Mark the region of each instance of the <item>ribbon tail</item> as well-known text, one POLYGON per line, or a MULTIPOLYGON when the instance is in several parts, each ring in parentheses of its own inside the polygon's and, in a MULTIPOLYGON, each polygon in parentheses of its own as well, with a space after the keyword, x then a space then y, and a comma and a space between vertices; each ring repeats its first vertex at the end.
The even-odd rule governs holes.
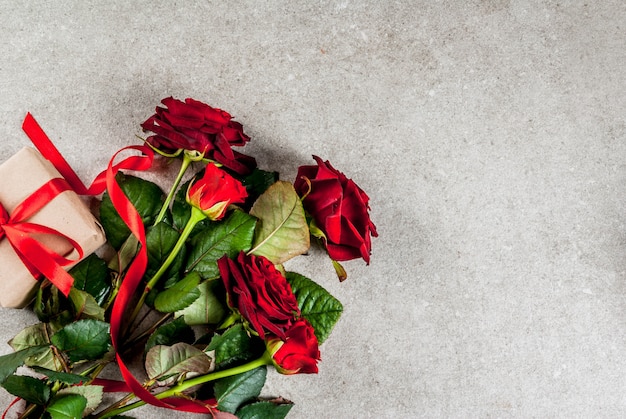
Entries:
POLYGON ((69 183, 76 192, 80 194, 85 195, 88 189, 86 187, 40 126, 33 116, 28 112, 22 124, 22 128, 31 141, 44 157, 50 161, 54 166, 69 183))

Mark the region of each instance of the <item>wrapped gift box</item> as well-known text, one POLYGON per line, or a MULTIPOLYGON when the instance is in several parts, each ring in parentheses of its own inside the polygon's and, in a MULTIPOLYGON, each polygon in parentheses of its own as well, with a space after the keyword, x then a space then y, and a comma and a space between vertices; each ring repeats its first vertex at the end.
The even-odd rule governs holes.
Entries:
MULTIPOLYGON (((77 242, 81 247, 86 257, 104 244, 106 240, 102 228, 78 195, 72 191, 65 191, 52 200, 27 221, 46 226, 59 231, 77 242)), ((62 177, 49 161, 45 160, 37 150, 26 147, 0 165, 0 202, 9 214, 26 198, 49 180, 62 177)), ((21 308, 31 301, 39 281, 34 278, 17 255, 6 238, 5 238, 0 240, 0 306, 4 307, 21 308)), ((42 235, 36 238, 43 244, 58 254, 73 260, 79 255, 64 238, 48 235, 42 235)), ((64 268, 69 269, 71 265, 64 268)))

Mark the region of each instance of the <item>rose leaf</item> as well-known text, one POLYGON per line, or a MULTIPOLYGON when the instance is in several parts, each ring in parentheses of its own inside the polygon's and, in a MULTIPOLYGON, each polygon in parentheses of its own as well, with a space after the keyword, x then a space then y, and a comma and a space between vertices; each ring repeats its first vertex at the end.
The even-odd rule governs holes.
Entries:
POLYGON ((215 351, 215 360, 217 369, 222 369, 238 362, 243 362, 252 360, 256 355, 252 349, 252 342, 250 337, 241 324, 236 324, 228 329, 221 335, 216 334, 211 341, 205 351, 215 351))
POLYGON ((51 332, 48 324, 42 323, 38 323, 24 329, 8 342, 9 344, 16 352, 24 349, 33 347, 46 346, 46 349, 32 356, 25 359, 24 364, 28 366, 38 366, 55 370, 59 369, 62 365, 56 358, 50 346, 50 342, 49 335, 51 332))
POLYGON ((238 410, 236 414, 239 419, 284 419, 287 415, 293 406, 293 403, 289 402, 278 403, 274 403, 270 401, 261 401, 245 405, 238 410))
POLYGON ((106 262, 100 258, 95 254, 91 254, 76 265, 69 272, 74 279, 73 288, 86 292, 93 296, 98 305, 104 304, 111 289, 110 278, 106 262))
POLYGON ((4 382, 8 376, 12 375, 20 366, 24 365, 26 359, 30 357, 41 353, 49 349, 47 346, 34 346, 11 353, 0 357, 0 383, 4 382))
POLYGON ((89 318, 104 321, 105 310, 98 304, 92 295, 84 291, 72 287, 69 294, 69 299, 72 305, 76 319, 81 318, 89 318))
POLYGON ((200 275, 196 272, 192 272, 171 287, 159 293, 154 301, 154 305, 157 310, 163 313, 170 313, 181 310, 187 307, 200 297, 201 293, 199 289, 197 288, 201 280, 200 275))
POLYGON ((186 200, 186 195, 190 185, 191 179, 180 186, 176 194, 172 203, 172 221, 173 227, 182 232, 190 217, 191 212, 191 208, 190 204, 186 200))
POLYGON ((80 375, 62 372, 52 370, 38 366, 31 366, 30 368, 34 371, 44 376, 48 382, 58 382, 66 384, 78 384, 85 381, 85 377, 80 375))
POLYGON ((290 285, 298 303, 302 316, 310 322, 314 329, 319 344, 323 343, 329 335, 342 314, 343 308, 342 304, 322 287, 313 281, 299 274, 292 272, 287 272, 286 278, 290 285))
POLYGON ((100 358, 108 351, 111 344, 109 333, 109 324, 101 321, 90 319, 84 319, 71 323, 60 330, 52 336, 51 341, 58 349, 66 353, 70 360, 73 362, 84 360, 95 360, 100 358))
POLYGON ((73 419, 81 417, 87 405, 87 400, 84 396, 75 394, 69 394, 67 395, 63 395, 55 396, 46 409, 52 419, 73 419))
POLYGON ((154 379, 163 380, 173 376, 189 373, 206 374, 211 370, 211 359, 206 353, 195 347, 186 343, 180 342, 171 346, 157 345, 151 348, 148 352, 146 356, 145 368, 149 378, 154 379))
POLYGON ((273 184, 280 178, 278 172, 270 172, 255 168, 252 172, 241 180, 242 185, 245 187, 248 193, 248 197, 246 200, 246 204, 250 205, 273 184))
POLYGON ((291 183, 278 181, 264 192, 257 200, 249 213, 259 219, 253 244, 253 249, 249 252, 256 255, 264 256, 275 264, 279 264, 306 252, 310 246, 310 235, 302 203, 291 183))
POLYGON ((216 381, 214 387, 215 397, 218 403, 217 410, 233 413, 243 404, 252 400, 259 396, 266 379, 267 368, 264 366, 233 376, 221 379, 216 381))
POLYGON ((51 394, 50 388, 41 380, 27 376, 11 375, 1 384, 7 391, 13 395, 23 399, 30 403, 38 405, 43 405, 47 403, 51 394))
POLYGON ((87 401, 87 403, 83 411, 84 414, 89 414, 93 412, 99 406, 102 401, 103 397, 103 387, 96 385, 84 385, 80 386, 73 386, 59 390, 56 395, 66 395, 71 394, 83 396, 87 401))
POLYGON ((186 323, 191 326, 197 325, 218 324, 225 315, 226 311, 218 295, 220 285, 220 281, 213 280, 209 280, 200 284, 197 288, 200 292, 200 297, 195 300, 192 304, 181 310, 176 312, 175 317, 183 316, 186 323))
POLYGON ((217 267, 217 260, 226 254, 230 257, 234 257, 241 251, 249 251, 254 233, 256 223, 256 219, 241 211, 234 211, 231 215, 223 221, 219 223, 213 223, 208 227, 193 237, 191 243, 192 249, 188 258, 186 271, 196 271, 204 278, 213 278, 219 276, 219 271, 217 267))
POLYGON ((164 222, 160 222, 152 228, 150 228, 146 235, 146 243, 149 260, 149 267, 153 269, 158 269, 174 247, 180 235, 177 230, 168 225, 164 222))
MULTIPOLYGON (((165 196, 159 186, 151 182, 132 176, 124 174, 120 172, 116 177, 117 182, 124 193, 136 209, 145 224, 149 225, 159 212, 165 196)), ((100 208, 100 219, 108 241, 116 250, 120 248, 130 234, 130 231, 115 209, 109 195, 106 191, 103 196, 100 208)))
POLYGON ((153 347, 157 345, 164 345, 171 346, 178 342, 193 343, 195 340, 195 335, 193 329, 184 322, 184 317, 180 317, 156 329, 149 337, 145 346, 145 353, 153 347))

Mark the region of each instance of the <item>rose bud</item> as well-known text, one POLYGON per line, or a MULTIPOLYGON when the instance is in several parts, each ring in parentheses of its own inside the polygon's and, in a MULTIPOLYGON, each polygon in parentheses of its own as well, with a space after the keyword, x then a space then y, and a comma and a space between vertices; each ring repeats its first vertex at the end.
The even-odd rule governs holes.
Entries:
POLYGON ((359 258, 363 258, 369 265, 371 249, 371 236, 377 237, 376 229, 369 215, 369 198, 366 193, 357 186, 355 182, 348 178, 341 172, 332 167, 328 161, 324 162, 318 156, 313 156, 318 165, 300 166, 294 186, 299 195, 303 198, 303 206, 313 219, 317 228, 322 232, 321 237, 325 244, 329 255, 334 261, 344 261, 359 258))
POLYGON ((313 327, 304 319, 300 319, 287 331, 286 338, 282 340, 276 337, 270 337, 266 342, 267 349, 278 372, 282 374, 311 373, 318 373, 317 362, 320 358, 318 343, 313 327))
POLYGON ((218 220, 222 218, 230 204, 243 203, 247 196, 247 192, 244 186, 238 181, 224 171, 220 169, 213 163, 209 163, 206 167, 203 178, 194 182, 188 190, 186 199, 189 204, 199 209, 211 220, 218 220))
POLYGON ((239 313, 263 340, 268 332, 281 338, 286 338, 286 331, 300 314, 296 299, 288 282, 269 260, 261 256, 247 255, 241 251, 235 261, 225 256, 217 261, 219 271, 227 292, 228 305, 239 313))
POLYGON ((144 131, 150 131, 155 134, 145 140, 154 148, 164 155, 177 155, 183 150, 190 152, 195 152, 209 159, 217 162, 239 174, 246 174, 256 167, 256 161, 251 157, 232 150, 232 146, 244 146, 250 139, 244 132, 241 124, 232 120, 231 115, 226 112, 190 98, 183 102, 168 96, 160 102, 167 108, 156 107, 156 113, 141 124, 144 131))

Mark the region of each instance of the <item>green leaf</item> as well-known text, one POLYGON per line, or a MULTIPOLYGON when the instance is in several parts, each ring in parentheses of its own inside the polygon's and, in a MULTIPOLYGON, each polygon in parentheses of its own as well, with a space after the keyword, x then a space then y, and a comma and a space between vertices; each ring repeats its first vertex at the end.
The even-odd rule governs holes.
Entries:
POLYGON ((0 383, 4 382, 8 376, 12 375, 20 366, 24 365, 26 359, 30 357, 38 354, 49 348, 45 346, 37 346, 35 347, 31 347, 18 351, 0 357, 0 383))
POLYGON ((193 343, 195 339, 195 335, 193 329, 184 322, 184 317, 180 317, 156 329, 148 339, 145 348, 145 353, 153 347, 157 345, 164 345, 171 346, 178 342, 193 343))
POLYGON ((52 419, 74 419, 81 418, 87 405, 87 399, 83 396, 74 394, 65 395, 55 396, 55 397, 48 406, 46 410, 50 415, 52 419))
POLYGON ((161 222, 148 230, 146 237, 146 242, 149 259, 149 266, 153 268, 158 269, 174 247, 180 235, 179 232, 170 226, 163 222, 161 222))
POLYGON ((50 388, 42 381, 32 377, 26 376, 10 375, 1 385, 10 393, 27 401, 27 402, 39 405, 43 405, 47 403, 51 394, 50 388))
POLYGON ((343 308, 342 304, 322 287, 313 281, 299 274, 292 272, 287 272, 286 277, 291 286, 292 290, 296 297, 302 316, 310 322, 314 329, 319 344, 323 343, 329 335, 342 314, 343 308))
POLYGON ((190 217, 191 211, 191 207, 186 201, 186 194, 191 182, 194 179, 191 179, 180 186, 176 194, 172 203, 172 219, 173 227, 182 232, 190 217))
POLYGON ((273 185, 256 201, 249 213, 259 219, 251 253, 260 256, 264 256, 275 264, 280 264, 298 255, 306 253, 310 246, 310 235, 302 204, 292 184, 284 181, 278 181, 273 185))
POLYGON ((284 419, 287 415, 293 406, 293 403, 287 402, 275 403, 271 401, 260 401, 243 406, 236 412, 236 416, 240 419, 284 419))
POLYGON ((222 369, 235 363, 249 361, 255 356, 254 351, 252 351, 252 343, 250 337, 241 324, 236 324, 228 329, 221 335, 215 335, 206 349, 206 351, 215 351, 214 357, 216 364, 216 369, 222 369))
POLYGON ((217 260, 226 254, 229 257, 234 257, 241 251, 248 251, 250 248, 256 224, 256 219, 241 211, 236 210, 227 218, 221 222, 217 223, 213 223, 192 238, 191 243, 192 248, 188 258, 186 271, 196 271, 204 278, 213 278, 219 276, 219 271, 217 267, 217 260))
POLYGON ((246 200, 246 204, 250 205, 273 184, 280 178, 278 172, 270 172, 255 168, 252 172, 241 180, 242 185, 245 187, 248 193, 248 197, 246 200))
POLYGON ((87 401, 85 408, 83 410, 83 415, 92 413, 99 406, 102 401, 103 397, 103 387, 96 385, 86 385, 82 386, 74 386, 62 389, 57 392, 57 395, 66 395, 71 394, 83 396, 87 401))
POLYGON ((182 342, 169 346, 159 345, 155 346, 149 350, 146 357, 145 368, 149 378, 152 379, 163 380, 173 376, 189 373, 205 374, 209 372, 211 368, 211 359, 207 354, 191 345, 182 342))
POLYGON ((75 314, 75 318, 89 318, 104 321, 105 310, 98 304, 93 296, 87 292, 72 288, 69 295, 69 299, 71 303, 75 314))
MULTIPOLYGON (((149 229, 146 236, 148 256, 149 256, 148 265, 145 274, 146 278, 152 277, 161 267, 175 246, 181 234, 163 220, 155 226, 149 229)), ((183 246, 178 253, 159 282, 156 287, 157 291, 167 288, 180 279, 179 274, 186 260, 186 248, 183 246)))
POLYGON ((53 370, 58 370, 62 368, 62 364, 55 356, 53 352, 49 347, 50 343, 49 335, 53 334, 53 329, 49 324, 43 323, 38 323, 24 329, 8 342, 9 344, 16 352, 28 348, 46 346, 46 349, 26 359, 24 364, 28 366, 38 366, 47 368, 53 370))
MULTIPOLYGON (((183 271, 183 268, 186 261, 187 255, 187 248, 184 246, 182 246, 172 262, 170 266, 167 271, 157 285, 157 289, 161 290, 169 288, 181 279, 180 275, 188 273, 183 271)), ((150 276, 154 275, 157 271, 156 269, 150 272, 150 276)))
POLYGON ((108 268, 117 273, 124 272, 128 267, 136 255, 138 251, 139 247, 139 242, 137 238, 133 235, 127 238, 118 250, 117 254, 111 258, 108 264, 108 268))
POLYGON ((35 346, 47 345, 51 341, 47 338, 48 332, 46 328, 46 324, 42 323, 38 323, 27 327, 18 333, 14 338, 9 341, 9 345, 16 351, 35 346))
POLYGON ((222 299, 218 297, 218 293, 223 293, 222 282, 215 280, 208 280, 199 285, 197 289, 199 289, 201 294, 191 305, 182 310, 176 312, 176 317, 184 316, 185 322, 191 326, 197 325, 218 324, 226 314, 226 310, 222 303, 222 299))
POLYGON ((66 326, 51 337, 51 341, 59 350, 64 351, 72 362, 84 360, 96 360, 102 357, 108 351, 111 344, 109 333, 109 324, 101 321, 89 319, 79 320, 66 326))
POLYGON ((168 289, 159 293, 154 301, 154 305, 157 310, 164 313, 169 313, 181 310, 189 306, 200 297, 201 293, 199 289, 197 288, 201 280, 200 275, 196 272, 192 272, 168 289))
POLYGON ((46 378, 48 382, 58 382, 66 384, 77 384, 81 383, 85 381, 85 377, 76 374, 72 374, 68 373, 55 371, 45 368, 38 366, 31 366, 30 368, 37 373, 41 374, 46 378))
POLYGON ((218 403, 218 410, 233 413, 243 404, 258 397, 265 382, 267 370, 265 366, 264 366, 233 376, 221 379, 216 381, 214 387, 215 396, 218 403))
MULTIPOLYGON (((136 209, 141 217, 145 225, 150 225, 158 213, 164 200, 164 195, 161 189, 154 183, 132 176, 124 174, 120 172, 116 177, 118 183, 122 190, 136 209)), ((100 210, 100 216, 101 222, 106 234, 108 242, 116 249, 119 249, 130 234, 130 231, 115 209, 107 192, 104 193, 100 210)))
POLYGON ((108 295, 111 290, 111 286, 108 268, 105 261, 100 258, 95 254, 91 254, 84 259, 72 268, 69 272, 74 279, 73 288, 86 292, 93 296, 98 305, 102 305, 106 300, 108 295))

